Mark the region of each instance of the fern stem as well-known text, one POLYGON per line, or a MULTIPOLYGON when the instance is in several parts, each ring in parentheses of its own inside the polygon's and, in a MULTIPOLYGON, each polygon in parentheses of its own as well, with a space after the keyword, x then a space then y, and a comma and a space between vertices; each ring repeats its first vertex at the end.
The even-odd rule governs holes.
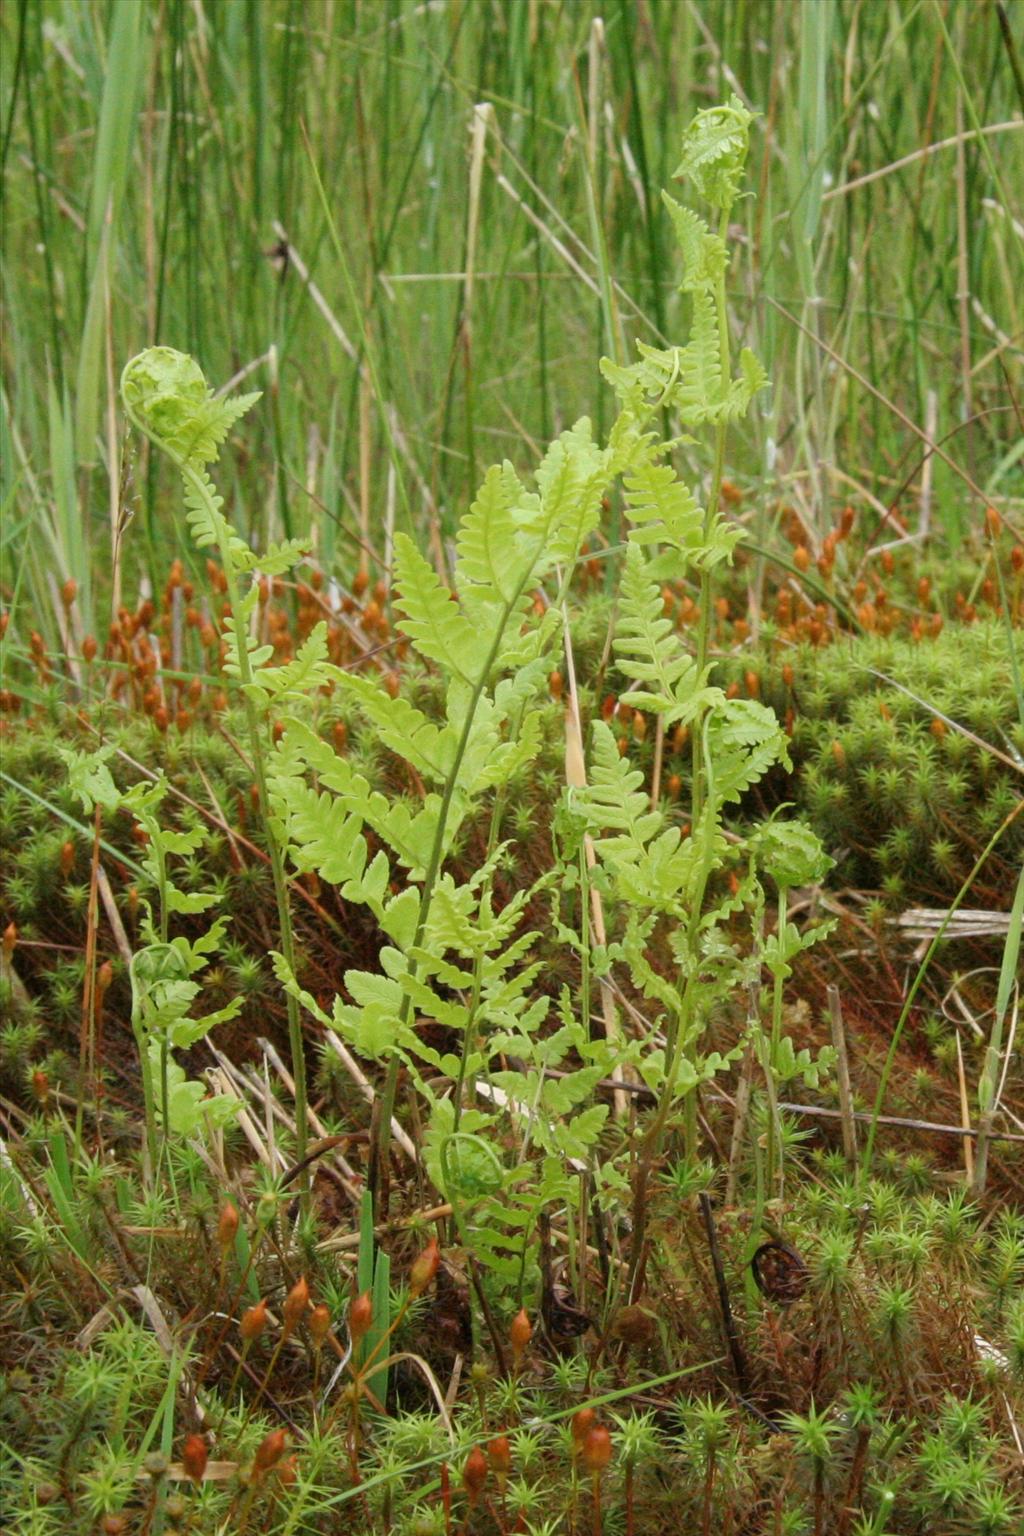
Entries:
MULTIPOLYGON (((270 821, 267 782, 259 719, 250 692, 253 679, 247 636, 241 631, 241 607, 237 577, 230 545, 230 531, 225 519, 215 516, 222 562, 235 635, 240 681, 260 810, 271 868, 278 916, 282 953, 292 975, 296 974, 294 941, 287 881, 280 847, 270 821)), ((306 1155, 308 1120, 305 1061, 298 1001, 288 992, 286 1002, 292 1070, 295 1087, 295 1162, 303 1165, 306 1155)), ((183 462, 180 467, 182 475, 216 515, 204 478, 183 462)), ((309 1166, 303 1166, 301 1174, 300 1193, 303 1210, 307 1210, 310 1191, 309 1166)))
MULTIPOLYGON (((430 858, 422 888, 417 924, 411 948, 415 950, 422 942, 442 861, 446 828, 457 781, 469 742, 478 705, 498 654, 508 621, 534 569, 534 561, 511 599, 506 602, 489 652, 472 691, 451 771, 444 786, 430 858)), ((395 1052, 388 1066, 375 1141, 371 1149, 370 1166, 370 1184, 375 1194, 375 1206, 380 1220, 387 1219, 387 1161, 390 1147, 391 1129, 401 1057, 395 1052)), ((399 1026, 399 1036, 408 1027, 412 1008, 412 1000, 407 991, 403 996, 399 1026)), ((414 980, 418 973, 417 961, 410 959, 409 974, 414 980)), ((465 1065, 468 1053, 464 1045, 460 1084, 465 1075, 465 1065)))

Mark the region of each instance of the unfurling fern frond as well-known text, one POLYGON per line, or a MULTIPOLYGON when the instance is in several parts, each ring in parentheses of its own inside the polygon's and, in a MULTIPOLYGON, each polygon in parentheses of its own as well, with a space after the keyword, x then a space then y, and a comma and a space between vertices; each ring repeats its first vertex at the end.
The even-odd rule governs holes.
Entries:
POLYGON ((192 358, 169 347, 150 347, 128 362, 122 374, 121 392, 130 420, 182 466, 200 467, 215 460, 231 428, 260 398, 259 392, 224 399, 215 397, 197 363, 192 358))
POLYGON ((698 113, 683 134, 681 161, 674 174, 692 182, 699 196, 718 210, 728 212, 739 194, 748 149, 749 127, 754 115, 732 94, 728 104, 704 110, 698 113))

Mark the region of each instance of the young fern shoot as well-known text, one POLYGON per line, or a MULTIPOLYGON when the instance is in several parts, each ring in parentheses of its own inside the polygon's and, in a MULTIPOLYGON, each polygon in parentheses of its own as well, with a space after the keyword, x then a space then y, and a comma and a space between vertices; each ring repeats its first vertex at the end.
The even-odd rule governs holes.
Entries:
POLYGON ((628 539, 614 646, 620 671, 633 681, 630 703, 670 725, 685 725, 694 744, 690 837, 647 803, 642 774, 621 757, 608 725, 594 723, 592 785, 576 794, 603 865, 626 915, 622 935, 609 954, 627 965, 635 985, 659 1010, 665 1045, 649 1051, 642 1071, 658 1102, 639 1152, 634 1182, 633 1295, 642 1285, 649 1178, 661 1157, 672 1111, 684 1102, 688 1157, 696 1157, 696 1088, 727 1064, 718 1052, 701 1055, 700 1041, 712 1012, 756 977, 762 959, 756 944, 742 954, 735 944, 734 918, 759 898, 756 849, 725 837, 724 815, 776 762, 788 763, 787 740, 773 712, 754 700, 729 699, 709 681, 708 640, 713 573, 732 554, 742 535, 719 511, 728 428, 746 414, 768 377, 750 350, 742 349, 736 376, 732 371, 725 289, 729 216, 742 182, 751 116, 735 97, 727 105, 699 113, 685 133, 679 170, 717 217, 717 228, 664 193, 682 258, 682 289, 691 305, 691 333, 686 345, 659 349, 638 342, 636 363, 602 365, 622 407, 610 439, 625 464, 624 493, 628 539), (669 461, 674 442, 662 440, 654 425, 664 411, 688 433, 712 429, 713 455, 708 502, 703 510, 669 461), (700 613, 695 653, 690 655, 663 610, 660 585, 692 572, 700 582, 700 613), (666 927, 677 972, 674 982, 657 973, 646 952, 656 925, 666 927), (719 876, 732 864, 733 890, 724 889, 719 876))
MULTIPOLYGON (((195 360, 168 347, 153 347, 132 358, 122 373, 121 392, 127 419, 173 462, 182 478, 187 521, 197 547, 216 547, 220 553, 230 611, 225 623, 227 650, 226 672, 238 681, 247 719, 249 743, 274 886, 282 952, 294 971, 294 946, 288 889, 279 832, 270 814, 260 707, 280 687, 278 678, 266 670, 273 648, 253 645, 248 629, 259 599, 258 575, 275 576, 293 567, 306 551, 301 541, 288 541, 257 556, 233 530, 223 512, 223 502, 206 469, 216 461, 229 431, 260 397, 255 393, 224 399, 215 398, 195 360), (246 576, 250 579, 243 596, 240 584, 246 576)), ((304 1160, 307 1136, 307 1103, 305 1061, 298 1003, 289 992, 287 1001, 290 1047, 296 1099, 296 1162, 304 1160)), ((303 1193, 308 1197, 308 1172, 303 1172, 303 1193)))

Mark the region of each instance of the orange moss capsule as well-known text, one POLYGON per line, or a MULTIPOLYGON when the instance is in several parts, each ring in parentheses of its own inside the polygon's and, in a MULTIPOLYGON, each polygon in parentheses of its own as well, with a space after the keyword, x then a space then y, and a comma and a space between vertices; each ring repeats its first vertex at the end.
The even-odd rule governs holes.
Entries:
POLYGON ((475 1505, 481 1496, 488 1477, 487 1459, 479 1446, 475 1446, 470 1452, 463 1467, 462 1482, 471 1507, 475 1505))
POLYGON ((219 1214, 217 1230, 217 1244, 223 1253, 233 1245, 239 1226, 239 1213, 232 1201, 226 1200, 219 1214))
POLYGON ((257 1479, 273 1468, 282 1458, 287 1448, 288 1440, 287 1432, 283 1429, 275 1429, 266 1436, 257 1449, 253 1463, 253 1475, 257 1479))
POLYGON ((601 717, 606 723, 610 721, 615 713, 617 700, 614 695, 609 693, 604 697, 601 707, 601 717))
POLYGON ((721 498, 729 505, 737 505, 743 501, 743 492, 734 483, 727 479, 723 479, 720 488, 721 498))
POLYGON ((91 635, 87 635, 83 640, 82 645, 82 654, 83 658, 88 664, 94 660, 97 653, 97 643, 95 637, 91 635))
POLYGON ((794 551, 793 561, 799 571, 804 572, 808 569, 810 562, 810 554, 807 548, 802 544, 798 544, 794 551))
POLYGON ((752 670, 748 670, 745 674, 745 684, 748 696, 752 699, 757 699, 760 695, 760 679, 757 673, 752 670))
POLYGON ((521 1309, 512 1320, 510 1327, 509 1335, 514 1357, 517 1364, 531 1341, 533 1329, 529 1317, 525 1309, 521 1309))
POLYGON ((272 738, 275 743, 279 742, 284 735, 285 727, 283 721, 275 721, 272 728, 272 738))
POLYGON ((785 663, 782 669, 782 678, 784 683, 787 688, 792 688, 795 675, 793 666, 789 663, 785 663))
POLYGON ((994 539, 998 538, 1002 529, 1002 520, 998 511, 990 505, 986 510, 985 516, 988 529, 990 536, 994 539))
POLYGON ((837 739, 831 743, 831 750, 833 758, 838 768, 844 769, 846 764, 846 757, 845 750, 842 743, 837 739))
POLYGON ((731 700, 737 698, 740 692, 739 682, 734 681, 730 682, 725 691, 726 698, 731 700))
POLYGON ((440 1265, 440 1251, 437 1239, 432 1237, 426 1246, 413 1262, 409 1274, 409 1286, 410 1294, 414 1299, 423 1294, 434 1280, 440 1265))
POLYGON ((557 668, 550 673, 548 681, 549 685, 549 690, 551 697, 557 700, 562 697, 563 689, 563 679, 561 673, 557 668))
POLYGON ((622 735, 617 738, 617 747, 620 756, 625 756, 628 749, 628 741, 625 735, 622 735))
POLYGON ((372 1325, 373 1317, 373 1307, 371 1291, 366 1290, 354 1298, 350 1304, 348 1314, 348 1327, 353 1343, 358 1343, 367 1333, 372 1325))
POLYGON ((39 1104, 45 1107, 49 1099, 50 1087, 48 1075, 43 1069, 35 1069, 31 1076, 31 1086, 33 1095, 39 1104))
POLYGON ((670 800, 677 800, 680 796, 682 785, 681 776, 677 773, 673 773, 667 778, 666 789, 667 795, 670 800))
POLYGON ((511 1448, 508 1436, 501 1434, 492 1439, 487 1445, 487 1454, 491 1466, 500 1479, 504 1479, 508 1474, 511 1468, 511 1448))
POLYGON ((586 1407, 576 1411, 571 1420, 571 1430, 574 1448, 574 1453, 578 1453, 588 1435, 596 1423, 596 1413, 594 1409, 586 1407))
POLYGON ((387 692, 393 699, 398 697, 400 690, 400 680, 398 674, 393 671, 389 671, 385 676, 384 681, 384 685, 387 692))
POLYGON ((1010 558, 1011 566, 1016 573, 1020 573, 1024 568, 1024 546, 1019 545, 1015 545, 1011 551, 1010 558))
POLYGON ((580 1446, 580 1458, 585 1468, 597 1477, 610 1465, 612 1454, 612 1444, 609 1430, 604 1424, 594 1424, 580 1446))
POLYGON ((179 734, 185 734, 189 728, 192 722, 191 714, 185 709, 180 709, 176 712, 175 719, 175 724, 179 734))
POLYGON ((895 564, 894 557, 891 549, 884 549, 881 554, 881 564, 887 576, 891 576, 894 572, 895 564))
POLYGON ((181 1455, 182 1466, 188 1478, 198 1485, 203 1479, 208 1459, 208 1449, 204 1437, 198 1433, 188 1435, 183 1444, 181 1455))
POLYGON ((61 589, 61 599, 65 610, 70 610, 76 600, 78 588, 76 581, 72 578, 68 578, 64 583, 61 589))
POLYGON ((290 1333, 301 1324, 308 1308, 310 1297, 309 1287, 304 1275, 300 1277, 287 1293, 282 1312, 283 1322, 285 1331, 290 1333))
POLYGON ((239 1330, 244 1343, 254 1343, 263 1333, 267 1325, 268 1319, 266 1300, 261 1298, 255 1305, 247 1309, 242 1315, 239 1326, 239 1330))
POLYGON ((346 722, 338 720, 334 723, 332 731, 333 741, 335 749, 338 753, 343 753, 347 745, 348 734, 346 722))
POLYGON ((62 844, 60 856, 60 867, 63 878, 67 879, 73 869, 75 857, 75 852, 74 845, 69 839, 62 844))
POLYGON ((352 589, 353 594, 358 598, 366 591, 369 583, 369 578, 366 570, 360 569, 353 578, 352 589))
POLYGON ((309 1316, 308 1325, 311 1340, 315 1348, 320 1348, 326 1339, 331 1327, 331 1316, 329 1308, 325 1304, 321 1303, 314 1306, 309 1316))
POLYGON ((946 734, 947 727, 944 721, 937 716, 932 718, 929 728, 932 735, 937 739, 942 739, 946 734))
POLYGON ((632 731, 634 738, 641 743, 646 737, 647 731, 647 724, 646 717, 639 711, 634 711, 632 719, 632 731))
POLYGON ((843 508, 840 518, 839 529, 839 537, 843 539, 847 538, 852 530, 855 518, 854 508, 848 505, 843 508))

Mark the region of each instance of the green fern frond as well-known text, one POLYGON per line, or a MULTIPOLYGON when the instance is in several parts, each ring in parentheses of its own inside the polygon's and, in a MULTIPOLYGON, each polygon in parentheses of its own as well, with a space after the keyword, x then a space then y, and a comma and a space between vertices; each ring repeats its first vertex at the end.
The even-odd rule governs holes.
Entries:
POLYGON ((590 419, 583 417, 551 443, 536 473, 542 506, 541 547, 536 556, 542 572, 557 564, 573 561, 600 519, 602 497, 608 484, 610 452, 594 443, 590 419))
POLYGON ((690 292, 702 287, 711 288, 725 272, 728 259, 727 247, 721 237, 712 233, 705 220, 694 211, 681 205, 664 190, 661 198, 670 216, 683 264, 683 274, 680 285, 681 292, 690 292))
POLYGON ((712 767, 708 791, 718 805, 738 801, 746 790, 761 779, 774 766, 780 763, 789 769, 788 739, 773 711, 755 700, 724 700, 710 716, 707 727, 708 754, 712 767))
POLYGON ((396 605, 404 616, 398 623, 398 628, 411 639, 420 655, 435 661, 447 671, 472 685, 478 682, 482 660, 486 655, 486 647, 481 644, 481 636, 462 613, 454 596, 441 582, 436 573, 406 534, 396 534, 394 566, 400 593, 396 605))
POLYGON ((534 557, 534 550, 527 534, 535 524, 540 510, 540 498, 527 492, 509 462, 505 462, 489 469, 468 512, 461 522, 456 539, 457 556, 456 583, 461 594, 471 586, 477 588, 480 596, 502 604, 510 604, 517 599, 534 557))
POLYGON ((658 463, 649 455, 640 457, 624 479, 625 502, 631 526, 629 536, 632 542, 644 545, 655 543, 669 544, 683 556, 693 557, 701 548, 703 540, 704 514, 691 491, 677 476, 672 466, 658 463))
POLYGON ((720 690, 706 688, 708 668, 700 678, 694 661, 685 651, 670 620, 665 616, 660 588, 649 576, 643 555, 635 544, 629 544, 621 590, 619 623, 614 642, 621 672, 644 687, 630 692, 629 699, 637 708, 664 715, 666 724, 689 723, 701 710, 722 697, 720 690))

